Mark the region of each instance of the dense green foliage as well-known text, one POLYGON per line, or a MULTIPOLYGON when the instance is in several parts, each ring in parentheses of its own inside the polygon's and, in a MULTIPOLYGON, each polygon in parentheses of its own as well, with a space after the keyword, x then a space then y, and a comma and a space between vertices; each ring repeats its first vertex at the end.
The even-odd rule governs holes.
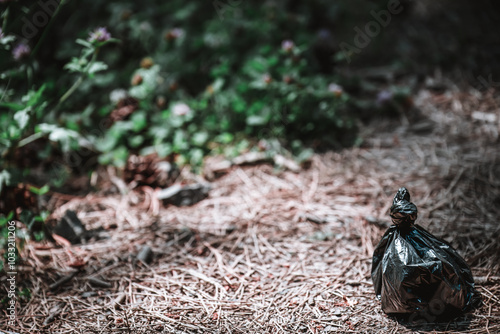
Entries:
MULTIPOLYGON (((317 143, 331 147, 353 142, 355 114, 346 86, 353 85, 335 72, 334 61, 339 57, 327 19, 354 12, 350 5, 330 5, 321 1, 302 6, 294 2, 255 4, 238 1, 192 2, 172 1, 165 3, 154 1, 138 4, 127 1, 91 2, 83 12, 74 1, 48 1, 37 3, 8 2, 2 18, 1 52, 1 86, 0 149, 5 169, 1 184, 16 183, 6 173, 19 173, 19 168, 31 167, 28 161, 20 164, 16 156, 24 154, 23 147, 42 140, 41 150, 35 150, 32 161, 51 161, 53 174, 64 175, 69 172, 53 162, 65 158, 64 164, 72 169, 93 168, 96 162, 122 167, 130 153, 146 154, 155 152, 161 157, 174 156, 177 163, 199 165, 209 152, 232 154, 248 149, 260 138, 272 143, 261 146, 278 150, 285 146, 299 154, 304 144, 317 143)), ((50 177, 51 186, 60 186, 64 181, 59 177, 50 177)))
MULTIPOLYGON (((483 22, 490 22, 496 7, 488 1, 490 13, 460 1, 444 9, 438 4, 424 9, 409 1, 402 1, 395 15, 380 14, 398 1, 364 1, 360 2, 315 0, 308 2, 288 0, 257 3, 239 0, 193 1, 94 1, 84 4, 69 0, 43 0, 38 2, 3 1, 0 22, 0 142, 1 168, 25 178, 30 174, 22 169, 33 166, 18 156, 33 153, 32 164, 44 163, 54 175, 66 175, 76 168, 81 172, 94 168, 97 163, 123 166, 129 154, 157 152, 161 157, 174 156, 178 163, 200 164, 203 156, 211 152, 233 154, 252 148, 258 139, 265 139, 272 144, 260 145, 280 150, 283 146, 299 154, 304 145, 336 147, 356 142, 355 125, 360 109, 369 110, 370 117, 378 113, 377 106, 360 101, 360 96, 376 100, 376 87, 366 94, 367 85, 350 76, 339 75, 338 64, 361 64, 371 66, 389 63, 401 68, 413 64, 417 72, 424 68, 423 58, 452 66, 448 60, 452 53, 467 63, 473 63, 472 56, 458 51, 462 41, 477 33, 477 27, 439 31, 438 37, 446 39, 446 43, 434 43, 428 36, 434 31, 421 28, 432 21, 438 27, 452 22, 459 23, 463 13, 483 13, 483 22), (363 46, 356 44, 358 28, 366 32, 371 21, 376 33, 364 38, 363 46), (87 42, 93 32, 93 39, 113 37, 109 42, 87 42), (96 36, 96 27, 107 27, 97 32, 106 36, 96 36), (30 150, 21 148, 42 142, 30 150)), ((55 187, 65 182, 63 177, 49 177, 47 181, 34 178, 40 187, 48 182, 55 187)), ((397 97, 397 90, 391 89, 380 96, 386 101, 397 97)), ((9 179, 5 170, 0 175, 0 186, 9 179)), ((481 73, 485 79, 491 73, 481 73)), ((13 175, 11 183, 20 177, 13 175)))

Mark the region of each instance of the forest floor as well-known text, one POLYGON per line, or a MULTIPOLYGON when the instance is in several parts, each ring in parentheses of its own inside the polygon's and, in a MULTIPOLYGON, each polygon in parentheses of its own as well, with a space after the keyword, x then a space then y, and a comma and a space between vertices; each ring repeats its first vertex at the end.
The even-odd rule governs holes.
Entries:
POLYGON ((276 169, 272 165, 235 166, 226 174, 214 180, 208 198, 190 207, 162 206, 151 189, 142 188, 115 194, 95 193, 82 197, 55 194, 51 200, 55 217, 62 216, 67 209, 74 210, 88 230, 101 229, 101 238, 79 245, 56 246, 49 243, 27 243, 19 271, 31 287, 32 298, 18 309, 16 327, 8 327, 6 318, 0 319, 0 328, 16 333, 271 333, 500 333, 500 152, 499 147, 500 101, 498 92, 460 89, 448 81, 444 92, 423 88, 414 97, 415 110, 397 119, 379 120, 361 129, 362 147, 314 155, 308 168, 297 172, 276 169), (411 322, 398 321, 384 314, 374 292, 370 274, 373 249, 390 223, 387 212, 395 192, 402 186, 407 186, 419 211, 418 224, 451 243, 471 266, 484 305, 472 313, 445 323, 434 323, 432 318, 411 322), (148 265, 136 260, 136 255, 145 244, 151 247, 154 257, 148 265), (52 290, 48 287, 63 276, 72 277, 69 281, 52 290), (81 267, 76 274, 71 274, 74 266, 81 267))

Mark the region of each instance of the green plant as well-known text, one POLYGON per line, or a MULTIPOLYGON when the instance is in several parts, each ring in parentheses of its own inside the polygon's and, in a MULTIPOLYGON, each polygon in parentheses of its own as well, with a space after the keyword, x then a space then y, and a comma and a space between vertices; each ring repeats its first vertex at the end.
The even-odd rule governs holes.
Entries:
MULTIPOLYGON (((32 17, 40 8, 10 1, 2 17, 0 76, 8 80, 8 84, 0 85, 2 107, 8 110, 0 119, 0 151, 5 159, 2 164, 7 170, 0 179, 15 184, 30 174, 23 165, 23 171, 13 171, 19 164, 15 157, 27 147, 36 146, 35 155, 53 175, 69 175, 73 172, 85 173, 96 164, 82 165, 81 161, 98 154, 98 163, 124 167, 129 155, 156 153, 180 164, 201 165, 206 154, 225 154, 231 156, 250 150, 268 150, 270 154, 292 154, 300 160, 309 155, 308 147, 338 147, 355 143, 355 125, 360 104, 353 93, 360 90, 360 84, 336 71, 336 58, 331 21, 338 27, 348 20, 358 17, 356 6, 346 3, 331 3, 321 0, 300 4, 290 1, 260 4, 220 1, 216 3, 148 0, 145 4, 123 1, 104 2, 97 0, 81 11, 74 2, 61 2, 47 24, 28 40, 20 38, 24 26, 15 17, 32 17), (106 28, 97 28, 85 39, 89 25, 113 27, 114 40, 106 28), (77 42, 81 49, 74 48, 74 36, 77 42), (23 80, 30 77, 27 89, 23 80), (61 67, 70 72, 61 74, 61 67), (56 29, 58 23, 66 29, 56 29), (17 93, 28 91, 23 97, 17 93), (45 38, 50 32, 51 40, 45 38)), ((64 184, 64 178, 51 178, 49 185, 56 187, 64 184)), ((367 4, 367 10, 386 3, 367 4)))
MULTIPOLYGON (((76 39, 77 43, 84 47, 79 57, 73 57, 69 63, 63 67, 70 72, 79 74, 76 80, 66 92, 59 99, 56 105, 48 108, 49 102, 43 94, 46 88, 45 84, 36 90, 31 90, 17 102, 0 102, 0 107, 9 110, 0 117, 0 153, 8 168, 15 150, 46 136, 50 141, 59 143, 64 152, 77 149, 81 146, 88 146, 88 141, 78 133, 70 128, 59 126, 55 124, 57 113, 65 102, 78 88, 85 80, 94 78, 96 73, 107 69, 107 65, 103 62, 96 59, 100 50, 104 45, 119 41, 110 37, 109 33, 103 28, 97 28, 90 36, 88 40, 76 39)), ((4 40, 11 41, 11 39, 4 36, 4 40)))
POLYGON ((90 79, 94 78, 96 73, 106 70, 109 66, 105 63, 97 60, 97 56, 101 48, 106 44, 119 42, 119 40, 112 38, 109 32, 104 28, 97 28, 94 32, 93 31, 88 39, 89 40, 77 39, 75 43, 82 45, 83 47, 80 57, 73 57, 70 62, 63 67, 71 72, 80 74, 78 78, 68 90, 59 100, 58 106, 63 103, 76 91, 86 78, 90 79))
MULTIPOLYGON (((27 157, 35 161, 38 157, 44 160, 60 151, 67 154, 78 150, 82 147, 92 149, 91 143, 75 130, 55 123, 60 109, 64 103, 86 79, 92 79, 96 73, 106 69, 107 65, 97 60, 97 56, 101 47, 109 43, 116 42, 103 27, 92 32, 87 41, 79 39, 76 42, 84 47, 80 56, 74 58, 64 67, 71 72, 80 74, 74 83, 58 101, 56 105, 49 107, 50 103, 44 95, 46 87, 45 83, 38 90, 30 90, 16 102, 6 102, 0 101, 0 108, 8 110, 0 115, 0 151, 2 171, 0 173, 0 209, 13 213, 22 208, 18 218, 26 225, 30 234, 37 240, 43 239, 45 234, 45 221, 49 213, 37 207, 28 208, 35 202, 25 193, 27 191, 37 197, 43 195, 49 191, 49 184, 39 188, 25 183, 30 177, 30 164, 26 165, 23 149, 33 143, 42 139, 48 140, 48 151, 37 151, 35 157, 27 157)), ((49 183, 55 185, 60 185, 57 178, 49 183)))

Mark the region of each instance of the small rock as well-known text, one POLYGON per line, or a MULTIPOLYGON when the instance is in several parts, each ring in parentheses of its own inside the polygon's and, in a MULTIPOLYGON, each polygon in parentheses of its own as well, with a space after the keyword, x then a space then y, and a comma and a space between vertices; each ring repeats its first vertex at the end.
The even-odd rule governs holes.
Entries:
POLYGON ((298 172, 302 169, 296 162, 279 154, 272 154, 269 152, 257 152, 253 151, 241 155, 233 159, 232 162, 235 165, 252 165, 264 163, 272 163, 276 166, 282 168, 287 169, 294 172, 298 172))
POLYGON ((146 264, 148 264, 151 262, 153 255, 152 249, 148 245, 144 245, 139 252, 137 256, 137 259, 146 264))
POLYGON ((428 121, 424 120, 410 125, 409 128, 409 130, 415 132, 413 133, 418 133, 422 134, 432 132, 432 131, 434 128, 434 124, 432 121, 428 121))
POLYGON ((89 277, 88 280, 88 282, 95 286, 105 288, 111 288, 112 286, 112 284, 110 283, 95 277, 89 277))
POLYGON ((361 282, 357 281, 349 280, 350 281, 346 281, 345 284, 348 285, 353 286, 357 286, 361 285, 361 282))
POLYGON ((226 234, 229 234, 237 230, 237 226, 235 225, 229 225, 225 230, 226 234))
POLYGON ((340 309, 336 309, 333 311, 333 315, 337 317, 341 317, 342 315, 342 311, 340 309))
POLYGON ((49 289, 51 290, 55 290, 59 287, 70 281, 76 275, 78 271, 75 270, 66 275, 62 277, 57 281, 50 285, 49 284, 49 289))
POLYGON ((97 294, 97 292, 93 291, 88 291, 81 294, 82 299, 83 298, 86 298, 96 296, 97 294))
POLYGON ((81 243, 86 231, 85 227, 79 219, 74 211, 67 210, 64 215, 57 224, 54 229, 54 233, 68 240, 73 244, 81 243))
POLYGON ((219 157, 209 157, 206 158, 203 170, 203 174, 207 180, 213 180, 218 178, 227 173, 230 169, 232 165, 232 162, 228 160, 222 159, 219 157))
POLYGON ((316 224, 324 224, 329 222, 324 218, 317 216, 313 214, 306 214, 305 217, 306 220, 316 224))

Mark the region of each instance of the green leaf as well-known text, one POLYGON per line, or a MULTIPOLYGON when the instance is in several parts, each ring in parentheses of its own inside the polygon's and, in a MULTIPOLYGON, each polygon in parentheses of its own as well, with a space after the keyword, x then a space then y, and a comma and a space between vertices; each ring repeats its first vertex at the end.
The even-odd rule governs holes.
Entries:
POLYGON ((220 92, 224 84, 225 80, 221 78, 217 78, 213 84, 212 85, 212 89, 214 93, 216 93, 220 92))
POLYGON ((87 48, 83 50, 82 53, 81 58, 80 56, 79 61, 82 65, 86 65, 88 62, 88 60, 87 59, 95 52, 94 49, 87 48))
POLYGON ((218 66, 214 67, 211 71, 211 76, 214 77, 220 77, 226 75, 230 72, 230 68, 229 63, 228 61, 224 61, 218 66))
POLYGON ((47 193, 50 189, 51 188, 47 185, 44 186, 40 188, 37 188, 33 186, 30 186, 28 190, 37 195, 43 195, 47 193))
POLYGON ((182 126, 185 122, 184 118, 181 116, 177 116, 173 115, 175 116, 170 117, 169 121, 169 125, 173 127, 174 128, 178 128, 182 126))
POLYGON ((247 106, 245 100, 238 95, 236 95, 235 94, 234 99, 232 102, 232 107, 235 112, 240 113, 244 112, 246 110, 247 106))
POLYGON ((105 70, 108 68, 108 65, 102 62, 93 62, 90 66, 88 70, 88 73, 91 74, 97 73, 97 72, 105 70))
POLYGON ((197 148, 190 150, 190 164, 194 166, 201 165, 201 164, 203 161, 203 157, 204 155, 202 150, 198 148, 197 148))
POLYGON ((266 119, 268 118, 260 115, 250 115, 252 116, 248 116, 246 120, 247 125, 253 126, 257 126, 266 124, 268 120, 266 119))
POLYGON ((28 288, 24 288, 20 291, 19 292, 19 296, 27 300, 30 300, 32 295, 30 290, 28 288))
POLYGON ((25 107, 24 105, 13 103, 0 103, 0 107, 7 108, 12 110, 17 111, 24 109, 25 107))
POLYGON ((8 44, 10 43, 14 41, 15 41, 16 37, 12 35, 5 35, 4 37, 0 38, 0 44, 4 45, 6 49, 9 49, 10 45, 8 44))
POLYGON ((115 43, 120 43, 121 41, 120 39, 112 38, 111 38, 107 40, 102 42, 94 42, 95 47, 98 48, 99 48, 105 45, 115 43))
POLYGON ((152 154, 154 154, 156 151, 154 146, 146 146, 148 147, 144 147, 139 151, 139 155, 144 156, 152 154))
POLYGON ((71 72, 82 72, 83 70, 83 64, 81 63, 79 58, 73 57, 70 62, 66 64, 63 68, 68 70, 71 72))
POLYGON ((130 137, 128 141, 131 147, 136 148, 140 146, 144 141, 144 137, 140 135, 136 135, 138 136, 134 136, 130 137))
POLYGON ((8 222, 12 219, 14 215, 14 211, 10 211, 8 215, 5 217, 4 215, 0 215, 0 227, 6 226, 8 222))
POLYGON ((233 134, 226 132, 223 133, 219 135, 215 138, 215 141, 224 144, 228 144, 232 142, 234 138, 233 134))
POLYGON ((314 152, 312 149, 308 148, 306 149, 302 149, 295 159, 297 162, 302 163, 308 160, 313 156, 314 152))
POLYGON ((207 141, 209 137, 209 134, 206 132, 198 132, 193 135, 191 140, 194 146, 203 146, 207 141))
POLYGON ((44 83, 36 92, 30 91, 32 92, 28 93, 29 98, 27 102, 27 106, 33 106, 41 102, 42 96, 46 86, 44 83))
POLYGON ((29 113, 30 109, 31 108, 26 108, 26 109, 16 112, 13 117, 14 119, 18 124, 20 129, 23 130, 27 125, 29 123, 30 117, 29 113))
POLYGON ((147 125, 147 120, 146 115, 144 111, 136 111, 131 115, 132 129, 133 131, 138 132, 144 129, 147 125))
POLYGON ((76 43, 81 45, 85 47, 93 49, 94 48, 92 44, 92 43, 89 42, 85 40, 81 39, 77 39, 76 42, 76 43))
POLYGON ((262 73, 266 71, 267 69, 267 65, 265 59, 260 57, 252 60, 249 63, 250 68, 259 73, 262 73))
POLYGON ((65 152, 69 152, 71 147, 71 143, 78 143, 78 139, 82 139, 79 134, 75 131, 63 128, 58 127, 52 124, 43 123, 38 125, 38 131, 44 133, 49 134, 48 139, 52 141, 57 142, 61 145, 61 149, 65 152))
POLYGON ((267 59, 267 61, 268 65, 272 67, 273 66, 275 66, 278 62, 279 61, 278 57, 274 56, 273 56, 267 59))
POLYGON ((129 150, 125 147, 124 146, 120 146, 112 152, 113 154, 113 163, 116 167, 123 168, 125 165, 129 154, 129 150))
POLYGON ((270 86, 261 78, 259 78, 255 80, 251 82, 250 82, 248 86, 251 88, 253 88, 261 90, 268 88, 270 86))
POLYGON ((252 104, 248 110, 248 114, 252 115, 255 114, 259 113, 265 106, 265 102, 260 100, 258 100, 252 104))
POLYGON ((189 147, 187 139, 185 133, 181 129, 177 129, 174 135, 173 143, 174 151, 179 152, 185 150, 189 147))
POLYGON ((173 150, 172 151, 172 146, 168 143, 161 143, 163 144, 159 144, 155 145, 155 150, 158 155, 160 158, 164 158, 171 154, 173 150))
POLYGON ((9 186, 11 181, 11 174, 5 169, 0 172, 0 192, 1 194, 4 185, 7 186, 9 186))
POLYGON ((151 126, 148 130, 148 135, 152 138, 153 138, 154 143, 160 143, 164 141, 169 135, 170 134, 170 130, 167 126, 162 124, 163 125, 155 126, 151 126))
POLYGON ((98 151, 103 152, 110 152, 114 149, 118 142, 120 138, 119 136, 114 136, 109 130, 104 137, 105 138, 98 138, 94 143, 98 151))
POLYGON ((100 155, 99 154, 98 160, 99 164, 103 165, 107 165, 111 164, 112 158, 112 152, 106 152, 100 155))
POLYGON ((188 5, 186 4, 182 6, 173 13, 176 20, 181 21, 183 21, 187 19, 195 12, 198 7, 193 3, 188 5))

